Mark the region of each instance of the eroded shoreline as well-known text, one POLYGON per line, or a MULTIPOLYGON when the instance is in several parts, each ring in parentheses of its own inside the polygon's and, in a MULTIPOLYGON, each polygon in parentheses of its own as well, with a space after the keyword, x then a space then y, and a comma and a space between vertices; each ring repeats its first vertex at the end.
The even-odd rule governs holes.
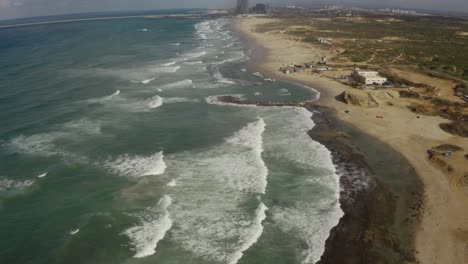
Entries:
MULTIPOLYGON (((353 126, 340 121, 332 108, 320 106, 324 101, 330 100, 330 94, 319 86, 314 86, 321 94, 321 98, 317 102, 289 103, 253 103, 258 106, 292 106, 305 107, 314 113, 313 119, 316 125, 309 135, 315 140, 326 146, 333 154, 333 162, 341 172, 340 183, 342 187, 340 202, 344 215, 337 226, 331 230, 325 246, 325 251, 319 263, 371 263, 397 261, 416 262, 414 243, 415 230, 421 215, 423 187, 418 175, 402 155, 384 143, 353 126), (389 186, 389 177, 393 175, 407 175, 409 180, 404 184, 407 188, 402 189, 397 186, 389 186), (405 164, 401 170, 390 168, 389 173, 385 173, 385 168, 395 164, 383 165, 381 160, 396 158, 405 164), (367 180, 367 188, 356 188, 357 181, 367 180), (374 160, 368 158, 374 154, 380 155, 380 159, 374 160), (369 139, 373 144, 368 144, 369 139)), ((310 83, 273 73, 263 65, 268 52, 261 44, 236 26, 237 31, 249 48, 251 56, 249 67, 251 71, 261 71, 281 80, 298 83, 306 86, 310 83)), ((249 104, 230 98, 220 98, 220 101, 238 104, 249 104)))

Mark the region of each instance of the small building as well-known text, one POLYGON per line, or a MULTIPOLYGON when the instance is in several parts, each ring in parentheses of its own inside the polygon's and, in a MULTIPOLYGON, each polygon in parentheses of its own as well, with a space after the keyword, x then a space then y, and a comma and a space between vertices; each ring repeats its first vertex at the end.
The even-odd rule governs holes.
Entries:
POLYGON ((325 56, 323 56, 318 63, 319 64, 327 64, 327 57, 325 56))
POLYGON ((380 76, 378 72, 377 71, 367 70, 355 69, 352 74, 352 77, 357 81, 364 84, 369 85, 382 85, 386 83, 387 82, 387 78, 380 76))

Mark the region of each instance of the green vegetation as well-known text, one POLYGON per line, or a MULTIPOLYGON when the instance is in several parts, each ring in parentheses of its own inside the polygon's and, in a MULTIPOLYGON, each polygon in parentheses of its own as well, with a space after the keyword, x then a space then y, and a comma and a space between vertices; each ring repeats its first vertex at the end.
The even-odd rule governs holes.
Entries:
POLYGON ((462 121, 454 121, 456 122, 440 124, 440 128, 449 133, 457 135, 464 137, 468 137, 468 122, 462 121))
POLYGON ((444 145, 440 145, 433 148, 433 150, 444 152, 449 151, 455 152, 459 151, 463 151, 464 149, 458 146, 450 144, 442 144, 444 145))
POLYGON ((290 16, 284 16, 282 22, 275 22, 262 27, 259 31, 282 30, 288 29, 287 34, 298 37, 308 42, 315 42, 318 37, 332 38, 332 45, 322 44, 327 49, 342 48, 346 50, 341 56, 348 58, 351 62, 384 65, 410 65, 417 66, 423 70, 458 79, 468 80, 468 23, 462 19, 445 17, 429 16, 389 16, 373 14, 368 14, 357 17, 343 17, 335 16, 323 18, 319 14, 306 17, 290 16))

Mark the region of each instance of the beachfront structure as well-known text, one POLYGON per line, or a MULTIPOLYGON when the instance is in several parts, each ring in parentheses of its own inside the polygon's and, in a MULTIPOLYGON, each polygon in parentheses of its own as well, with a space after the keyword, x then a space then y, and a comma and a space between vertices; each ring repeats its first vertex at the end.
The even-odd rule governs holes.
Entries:
POLYGON ((271 10, 268 4, 259 3, 255 5, 255 7, 251 10, 255 13, 260 14, 271 14, 271 10))
POLYGON ((237 13, 240 14, 248 14, 249 12, 249 0, 237 0, 237 13))
POLYGON ((387 82, 387 78, 380 76, 378 72, 377 71, 367 70, 355 69, 352 74, 352 77, 356 80, 367 85, 382 85, 387 82))

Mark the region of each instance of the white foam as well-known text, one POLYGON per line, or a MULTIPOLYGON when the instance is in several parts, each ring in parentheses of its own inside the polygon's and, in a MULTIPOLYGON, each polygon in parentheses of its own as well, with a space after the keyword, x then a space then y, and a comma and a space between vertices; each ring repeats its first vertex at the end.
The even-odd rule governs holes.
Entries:
POLYGON ((46 173, 43 173, 37 176, 39 178, 43 178, 47 176, 48 172, 44 172, 46 173))
POLYGON ((315 125, 311 118, 311 113, 304 108, 290 107, 283 107, 279 108, 258 108, 261 114, 269 128, 264 135, 265 143, 263 147, 269 154, 269 160, 289 164, 286 166, 295 167, 299 170, 315 172, 310 175, 294 175, 292 184, 300 186, 298 193, 314 191, 315 195, 293 197, 297 194, 289 194, 296 204, 272 207, 270 211, 276 225, 286 233, 290 233, 299 240, 307 244, 307 248, 303 249, 302 262, 306 264, 316 263, 323 253, 325 242, 329 235, 329 230, 336 225, 343 214, 340 208, 339 199, 340 191, 339 178, 336 174, 335 168, 331 158, 331 152, 318 142, 311 140, 307 133, 315 125))
POLYGON ((78 161, 82 162, 86 161, 86 157, 80 156, 69 151, 61 144, 55 143, 61 140, 68 140, 80 141, 100 134, 101 130, 100 123, 88 120, 89 119, 79 119, 81 120, 72 121, 59 126, 55 127, 53 131, 46 133, 42 133, 28 136, 20 135, 12 139, 3 145, 12 152, 35 156, 47 156, 60 155, 74 161, 78 161))
POLYGON ((133 257, 140 258, 150 256, 156 253, 157 244, 164 238, 166 234, 172 227, 173 222, 172 222, 168 208, 172 203, 172 199, 166 195, 158 202, 158 207, 153 211, 148 212, 141 217, 141 225, 135 226, 125 231, 124 234, 129 237, 136 253, 133 257))
POLYGON ((156 79, 157 78, 152 78, 150 79, 142 80, 141 83, 143 84, 147 84, 156 79))
POLYGON ((168 89, 175 88, 191 86, 193 84, 192 80, 188 79, 187 79, 185 80, 184 80, 168 84, 162 86, 160 89, 165 90, 163 89, 168 89))
POLYGON ((262 158, 263 146, 262 134, 265 130, 265 122, 261 117, 259 120, 248 125, 233 136, 227 139, 227 142, 236 146, 241 146, 252 149, 252 152, 246 153, 245 152, 244 157, 249 159, 252 162, 248 168, 238 169, 240 171, 254 176, 244 181, 239 180, 236 184, 241 186, 239 188, 244 190, 249 189, 250 191, 265 194, 266 190, 268 170, 262 158))
POLYGON ((163 66, 167 66, 165 67, 174 65, 178 62, 174 61, 171 61, 173 62, 169 62, 167 63, 161 65, 163 66))
POLYGON ((181 67, 179 66, 167 66, 169 67, 164 66, 162 66, 151 68, 152 73, 153 72, 160 73, 174 73, 178 71, 181 67))
POLYGON ((67 136, 72 137, 77 134, 84 135, 97 135, 101 134, 101 123, 96 121, 90 120, 86 118, 84 118, 77 120, 68 122, 64 124, 63 125, 60 129, 64 133, 63 136, 67 136))
POLYGON ((191 61, 193 62, 188 61, 183 63, 186 63, 184 64, 191 65, 201 64, 204 62, 200 61, 191 61))
POLYGON ((216 80, 218 83, 229 84, 235 84, 235 82, 227 78, 223 77, 219 70, 217 69, 216 69, 213 75, 216 80))
POLYGON ((317 262, 323 253, 326 239, 328 238, 330 229, 337 225, 339 220, 343 214, 339 209, 339 205, 333 201, 324 200, 322 204, 315 201, 314 203, 296 203, 295 207, 283 208, 273 208, 272 211, 273 219, 280 227, 283 231, 297 236, 307 244, 308 248, 303 250, 302 263, 307 264, 312 264, 317 262))
POLYGON ((50 156, 57 153, 51 145, 54 140, 54 136, 46 134, 37 134, 39 135, 25 136, 21 135, 13 139, 6 144, 8 148, 15 152, 17 152, 31 155, 50 156))
POLYGON ((176 185, 176 180, 173 179, 166 185, 170 187, 175 187, 176 185))
POLYGON ((163 99, 159 96, 154 96, 148 105, 148 107, 152 109, 157 108, 161 106, 162 106, 163 103, 163 99))
MULTIPOLYGON (((103 102, 108 101, 112 99, 120 94, 120 90, 116 90, 114 93, 108 96, 101 98, 103 99, 97 100, 103 102)), ((92 99, 91 101, 93 101, 92 99)))
POLYGON ((259 160, 261 153, 262 134, 264 129, 264 123, 262 119, 258 120, 247 125, 219 144, 203 150, 173 154, 167 158, 168 168, 167 175, 177 179, 178 188, 170 188, 171 196, 178 202, 169 208, 174 222, 174 227, 171 231, 170 239, 184 249, 210 262, 229 263, 234 263, 241 258, 244 251, 255 243, 263 231, 262 223, 265 218, 266 207, 262 204, 254 212, 244 204, 255 202, 255 194, 259 195, 265 191, 265 169, 263 161, 259 160))
POLYGON ((252 75, 262 78, 264 78, 264 77, 261 73, 257 72, 253 72, 255 73, 252 73, 252 75))
POLYGON ((76 229, 69 232, 70 235, 74 235, 78 233, 80 230, 81 229, 76 229))
POLYGON ((119 157, 114 161, 111 162, 109 161, 104 164, 104 166, 113 172, 119 174, 130 177, 138 178, 138 177, 154 175, 159 175, 164 173, 166 168, 166 164, 164 161, 164 156, 162 151, 153 155, 145 157, 141 156, 131 156, 126 154, 119 157))
POLYGON ((242 239, 240 248, 229 257, 228 264, 235 264, 243 257, 243 252, 249 248, 257 242, 263 232, 264 228, 262 224, 266 217, 266 211, 269 209, 261 202, 255 213, 255 218, 252 222, 252 226, 250 234, 246 237, 242 239))
POLYGON ((19 190, 23 189, 30 186, 34 184, 35 181, 33 180, 26 180, 22 181, 14 180, 4 177, 1 177, 0 175, 0 192, 18 191, 19 190))
POLYGON ((180 43, 173 43, 170 45, 179 46, 182 44, 180 43))
POLYGON ((205 55, 208 53, 205 51, 201 51, 203 52, 186 53, 185 56, 187 56, 188 58, 192 58, 191 59, 200 57, 205 55))

